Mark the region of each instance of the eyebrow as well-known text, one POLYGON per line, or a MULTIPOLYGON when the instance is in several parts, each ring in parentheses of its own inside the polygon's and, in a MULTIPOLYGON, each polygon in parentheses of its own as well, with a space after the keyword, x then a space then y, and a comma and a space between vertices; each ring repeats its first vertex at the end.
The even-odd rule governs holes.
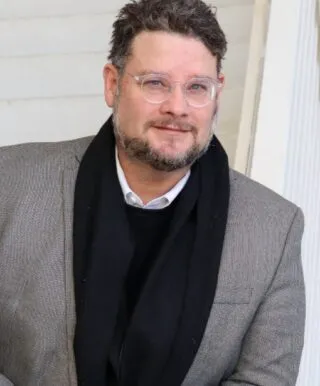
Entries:
POLYGON ((151 75, 151 74, 155 75, 159 75, 168 76, 169 78, 169 74, 164 72, 162 72, 151 70, 140 70, 142 71, 138 71, 138 75, 151 75))
MULTIPOLYGON (((158 75, 165 76, 169 78, 171 78, 172 77, 168 74, 170 73, 163 72, 146 69, 144 70, 138 71, 138 75, 140 76, 147 75, 158 75)), ((206 79, 210 80, 214 82, 217 82, 217 80, 209 76, 205 75, 193 74, 193 75, 188 78, 190 79, 194 79, 192 78, 201 79, 206 79)))

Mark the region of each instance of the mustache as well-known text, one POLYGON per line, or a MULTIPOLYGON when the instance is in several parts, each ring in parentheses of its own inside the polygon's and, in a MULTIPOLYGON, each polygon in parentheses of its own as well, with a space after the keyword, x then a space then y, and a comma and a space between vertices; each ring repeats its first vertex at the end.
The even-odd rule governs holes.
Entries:
POLYGON ((170 119, 149 120, 151 121, 146 122, 145 127, 147 129, 154 126, 159 127, 164 126, 164 127, 172 125, 177 127, 181 130, 186 131, 197 131, 197 127, 187 122, 177 119, 173 119, 168 118, 170 119))

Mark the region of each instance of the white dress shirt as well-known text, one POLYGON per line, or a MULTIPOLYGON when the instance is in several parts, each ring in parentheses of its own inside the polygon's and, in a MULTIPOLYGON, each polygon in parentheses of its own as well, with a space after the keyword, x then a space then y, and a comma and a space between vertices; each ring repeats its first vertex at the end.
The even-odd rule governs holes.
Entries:
POLYGON ((190 169, 187 173, 172 189, 165 194, 158 198, 154 199, 146 204, 144 204, 140 197, 130 188, 128 184, 123 170, 121 166, 119 161, 117 147, 116 150, 116 165, 117 173, 119 181, 126 203, 129 205, 137 207, 144 209, 152 210, 163 209, 171 204, 179 194, 185 186, 191 174, 190 169))

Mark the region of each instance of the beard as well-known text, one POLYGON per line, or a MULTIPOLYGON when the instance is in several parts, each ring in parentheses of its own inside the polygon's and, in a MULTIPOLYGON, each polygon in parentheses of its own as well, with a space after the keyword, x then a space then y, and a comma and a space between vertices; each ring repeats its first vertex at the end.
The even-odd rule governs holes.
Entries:
POLYGON ((144 129, 147 129, 153 126, 158 126, 175 125, 181 128, 181 129, 190 131, 193 136, 193 144, 185 152, 171 156, 167 155, 151 146, 148 141, 140 138, 128 136, 121 127, 118 112, 118 100, 114 107, 113 118, 114 133, 117 141, 130 159, 137 160, 149 166, 158 171, 167 172, 171 172, 188 167, 190 167, 201 157, 207 152, 214 134, 214 123, 216 112, 214 113, 208 129, 208 137, 204 144, 201 145, 197 143, 196 138, 197 128, 194 126, 180 121, 176 119, 154 120, 146 123, 144 129))

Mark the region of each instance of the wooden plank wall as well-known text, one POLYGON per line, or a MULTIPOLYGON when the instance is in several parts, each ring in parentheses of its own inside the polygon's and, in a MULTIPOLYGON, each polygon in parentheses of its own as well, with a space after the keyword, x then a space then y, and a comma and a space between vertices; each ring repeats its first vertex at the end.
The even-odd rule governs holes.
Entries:
MULTIPOLYGON (((57 0, 49 5, 42 0, 27 0, 20 2, 9 0, 0 0, 0 145, 32 141, 54 141, 94 134, 110 113, 106 107, 102 95, 103 90, 101 70, 106 60, 112 24, 116 12, 127 0, 108 1, 104 0, 57 0)), ((222 26, 226 32, 229 43, 229 50, 224 66, 227 81, 222 102, 218 134, 228 151, 232 163, 234 158, 235 148, 241 110, 243 91, 252 21, 253 0, 217 0, 209 2, 218 7, 218 17, 222 26)))

